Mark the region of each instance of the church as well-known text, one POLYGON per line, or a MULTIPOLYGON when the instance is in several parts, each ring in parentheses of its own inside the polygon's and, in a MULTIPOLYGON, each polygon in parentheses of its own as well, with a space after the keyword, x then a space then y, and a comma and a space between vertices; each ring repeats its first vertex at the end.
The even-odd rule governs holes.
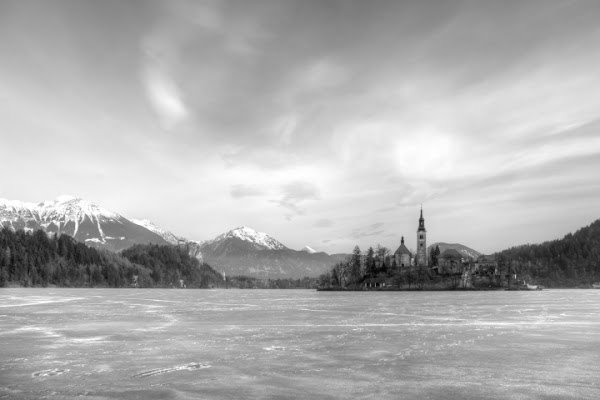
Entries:
MULTIPOLYGON (((423 210, 421 206, 421 211, 419 220, 419 224, 417 232, 417 250, 415 256, 414 265, 419 266, 428 266, 426 235, 425 223, 423 215, 423 210)), ((404 237, 402 236, 400 245, 394 254, 394 259, 397 266, 401 269, 412 266, 412 255, 404 243, 404 237)))

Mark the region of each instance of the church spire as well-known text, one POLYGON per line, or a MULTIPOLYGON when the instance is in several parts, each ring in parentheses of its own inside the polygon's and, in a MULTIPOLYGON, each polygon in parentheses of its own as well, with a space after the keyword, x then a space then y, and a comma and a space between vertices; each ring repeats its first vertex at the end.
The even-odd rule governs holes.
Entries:
POLYGON ((417 231, 417 243, 416 266, 427 266, 428 264, 427 254, 426 235, 426 231, 424 223, 423 210, 421 204, 421 211, 419 221, 419 227, 417 231))
POLYGON ((401 240, 401 245, 405 244, 404 243, 404 238, 402 235, 401 240))

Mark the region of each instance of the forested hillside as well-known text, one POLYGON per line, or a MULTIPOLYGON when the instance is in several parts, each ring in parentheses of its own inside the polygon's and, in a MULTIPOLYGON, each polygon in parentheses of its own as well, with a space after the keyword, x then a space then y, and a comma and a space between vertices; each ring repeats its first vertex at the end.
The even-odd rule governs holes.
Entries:
POLYGON ((128 260, 137 265, 142 265, 150 271, 150 275, 140 275, 141 283, 144 286, 144 281, 148 279, 156 286, 167 286, 172 285, 179 286, 179 280, 184 280, 186 287, 207 287, 212 284, 220 284, 222 280, 222 276, 211 268, 208 264, 199 262, 196 258, 192 257, 186 249, 170 246, 148 245, 136 245, 125 250, 121 254, 128 260))
POLYGON ((32 233, 4 228, 0 230, 0 286, 15 284, 26 286, 45 286, 52 285, 72 287, 129 287, 137 275, 139 287, 161 287, 180 286, 179 280, 184 280, 186 287, 207 287, 212 284, 219 284, 222 278, 209 266, 190 256, 186 250, 171 246, 147 245, 137 245, 119 254, 89 247, 76 241, 68 235, 47 235, 42 229, 32 233))
POLYGON ((600 219, 590 225, 580 229, 573 234, 568 234, 562 239, 531 245, 524 245, 508 249, 498 253, 500 259, 510 263, 513 270, 520 276, 529 277, 534 281, 549 287, 555 286, 572 287, 581 285, 586 286, 594 282, 600 281, 600 219))

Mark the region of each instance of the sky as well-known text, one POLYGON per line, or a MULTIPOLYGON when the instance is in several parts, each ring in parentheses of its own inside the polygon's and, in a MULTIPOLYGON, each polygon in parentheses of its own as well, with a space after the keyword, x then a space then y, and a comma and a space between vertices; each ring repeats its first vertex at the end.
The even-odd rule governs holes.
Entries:
POLYGON ((428 242, 460 243, 487 254, 512 246, 557 239, 600 218, 600 1, 432 1, 286 0, 260 1, 0 0, 0 197, 37 203, 66 194, 82 197, 131 219, 149 219, 159 226, 189 239, 204 240, 243 225, 269 234, 290 248, 310 247, 330 253, 350 252, 357 244, 363 249, 380 244, 395 250, 404 235, 408 248, 415 248, 420 208, 422 204, 428 242))

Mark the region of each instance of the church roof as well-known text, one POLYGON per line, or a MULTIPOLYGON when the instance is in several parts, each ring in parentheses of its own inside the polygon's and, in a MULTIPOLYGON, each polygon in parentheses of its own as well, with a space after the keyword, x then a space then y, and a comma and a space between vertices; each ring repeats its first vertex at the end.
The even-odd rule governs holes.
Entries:
POLYGON ((452 259, 460 259, 464 257, 462 254, 455 249, 446 249, 439 257, 439 258, 452 259))
POLYGON ((411 253, 406 246, 402 243, 395 252, 394 254, 400 254, 398 255, 406 254, 411 255, 411 253))

